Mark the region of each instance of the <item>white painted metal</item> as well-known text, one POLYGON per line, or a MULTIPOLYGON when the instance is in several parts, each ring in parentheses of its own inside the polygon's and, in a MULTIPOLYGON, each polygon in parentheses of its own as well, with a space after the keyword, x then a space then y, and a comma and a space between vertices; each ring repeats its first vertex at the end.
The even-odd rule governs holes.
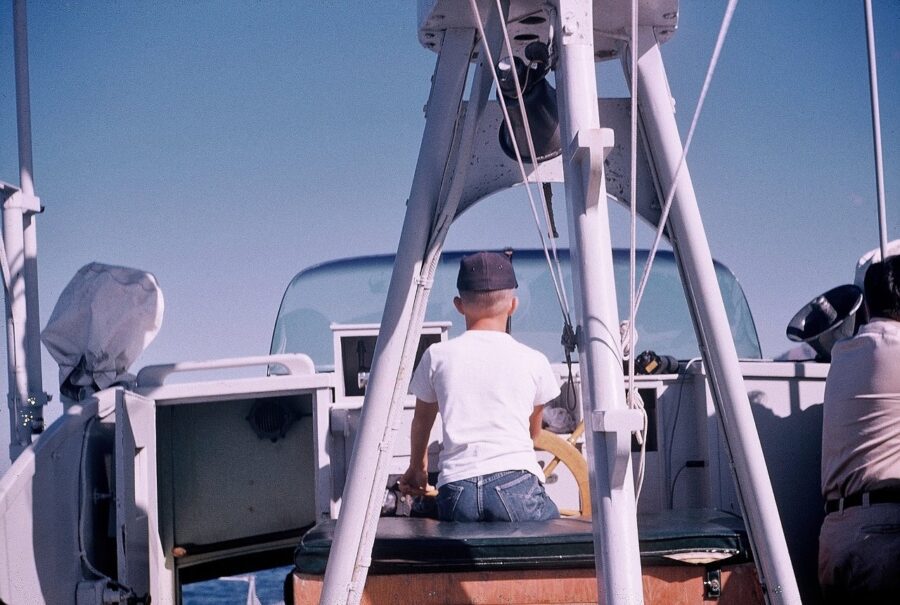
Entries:
MULTIPOLYGON (((7 603, 71 603, 76 586, 83 580, 83 569, 79 546, 81 477, 81 459, 87 423, 94 418, 106 419, 112 416, 116 395, 109 389, 95 399, 71 406, 38 440, 15 460, 9 470, 0 480, 0 600, 7 603)), ((95 486, 88 477, 87 492, 93 497, 95 486)))
MULTIPOLYGON (((117 487, 128 490, 128 477, 133 477, 133 495, 125 492, 117 503, 117 526, 126 528, 120 549, 126 553, 126 571, 139 580, 147 573, 153 603, 176 603, 178 570, 190 565, 294 544, 291 536, 275 541, 198 553, 191 552, 191 544, 223 544, 253 536, 265 536, 309 525, 326 512, 330 493, 328 459, 319 457, 326 449, 328 412, 332 405, 332 374, 300 374, 149 386, 123 394, 124 407, 117 408, 117 487), (303 414, 278 443, 261 442, 245 419, 253 401, 262 398, 278 398, 296 411, 302 399, 303 414), (173 547, 186 546, 185 553, 176 560, 173 547), (135 557, 148 559, 135 569, 135 557)), ((247 358, 264 364, 266 359, 247 358)))
POLYGON ((116 541, 117 549, 117 582, 131 590, 135 596, 149 595, 151 578, 160 579, 159 569, 150 570, 151 563, 156 567, 161 549, 157 524, 150 529, 148 511, 157 508, 158 494, 156 476, 156 418, 152 400, 148 400, 132 394, 126 398, 123 390, 117 389, 116 397, 115 449, 116 453, 115 476, 116 541), (157 556, 149 556, 152 551, 157 556))
POLYGON ((16 192, 3 203, 3 225, 4 243, 9 261, 9 289, 6 295, 7 299, 6 312, 8 375, 9 394, 8 399, 10 426, 10 436, 9 457, 14 461, 31 441, 31 427, 27 425, 22 417, 22 412, 28 399, 28 378, 26 362, 27 354, 25 345, 26 317, 24 267, 23 210, 21 206, 22 199, 21 192, 16 192))
MULTIPOLYGON (((709 372, 709 383, 726 438, 735 472, 743 510, 768 600, 777 603, 799 603, 800 599, 777 509, 724 308, 690 177, 683 169, 678 178, 669 224, 671 239, 679 265, 703 358, 709 372)), ((639 36, 638 83, 642 123, 661 189, 669 191, 682 154, 682 149, 661 55, 652 28, 640 28, 639 36)))
POLYGON ((307 354, 284 354, 279 355, 254 356, 237 358, 227 358, 197 362, 181 362, 169 364, 161 364, 144 367, 139 372, 136 380, 138 388, 161 386, 170 374, 181 372, 193 372, 224 369, 252 367, 257 365, 280 366, 281 370, 278 374, 284 373, 294 375, 315 374, 314 362, 307 354))
POLYGON ((10 270, 7 315, 7 327, 10 424, 10 457, 13 461, 31 441, 32 432, 43 430, 43 406, 48 401, 42 386, 37 271, 36 229, 35 216, 40 211, 39 202, 34 195, 32 160, 27 38, 26 0, 14 0, 13 7, 16 91, 19 157, 20 165, 20 191, 7 198, 3 205, 3 226, 4 242, 10 270))
POLYGON ((315 513, 317 518, 327 518, 332 511, 333 487, 335 479, 335 473, 332 450, 328 443, 330 419, 330 411, 333 405, 333 399, 329 395, 329 390, 319 388, 315 392, 313 406, 313 427, 315 443, 315 481, 314 485, 315 493, 315 513))
MULTIPOLYGON (((585 417, 598 412, 625 415, 636 412, 626 409, 622 362, 603 161, 613 143, 611 130, 600 130, 594 60, 592 3, 588 0, 559 0, 555 20, 560 55, 557 74, 566 194, 569 217, 573 273, 576 291, 575 305, 581 375, 581 391, 585 417)), ((643 593, 630 453, 631 433, 625 422, 590 432, 587 439, 593 503, 594 539, 598 586, 608 603, 643 603, 643 593)))
POLYGON ((872 117, 873 140, 876 175, 876 184, 878 208, 879 241, 882 259, 887 257, 887 244, 888 240, 886 222, 885 196, 883 170, 881 132, 876 54, 871 0, 865 0, 865 11, 869 73, 871 111, 872 117))
MULTIPOLYGON (((466 2, 458 0, 419 0, 418 7, 419 41, 424 47, 439 53, 441 49, 440 31, 449 28, 476 28, 471 11, 459 10, 466 2)), ((594 12, 593 31, 594 54, 597 60, 613 59, 617 54, 617 40, 629 26, 631 15, 631 0, 595 0, 595 4, 603 9, 594 12)), ((544 0, 516 0, 510 3, 507 22, 516 54, 520 56, 523 48, 532 40, 534 35, 545 37, 547 33, 545 24, 528 22, 527 17, 542 15, 546 5, 551 4, 544 0)), ((660 43, 668 41, 675 32, 678 14, 678 0, 639 0, 639 23, 655 28, 660 43)), ((481 13, 486 14, 489 8, 497 0, 477 0, 481 13)))
POLYGON ((40 203, 35 196, 33 169, 30 103, 30 85, 28 67, 27 23, 25 0, 16 0, 14 7, 15 50, 16 56, 17 123, 18 129, 20 172, 20 184, 22 193, 34 201, 34 207, 23 216, 23 233, 25 264, 24 271, 27 316, 25 324, 26 333, 25 346, 27 354, 26 365, 28 373, 29 402, 32 428, 37 431, 43 430, 43 407, 49 399, 43 390, 42 376, 38 285, 36 216, 41 212, 40 203))
POLYGON ((394 408, 399 407, 398 391, 404 396, 410 378, 412 353, 418 340, 418 333, 413 316, 417 295, 428 297, 425 289, 420 290, 419 281, 448 163, 466 82, 469 60, 474 44, 474 29, 453 29, 444 33, 443 50, 439 56, 427 108, 426 124, 393 272, 364 404, 360 431, 356 441, 343 498, 342 513, 338 520, 324 580, 321 604, 358 603, 368 569, 380 503, 386 479, 378 469, 389 456, 394 434, 394 408))

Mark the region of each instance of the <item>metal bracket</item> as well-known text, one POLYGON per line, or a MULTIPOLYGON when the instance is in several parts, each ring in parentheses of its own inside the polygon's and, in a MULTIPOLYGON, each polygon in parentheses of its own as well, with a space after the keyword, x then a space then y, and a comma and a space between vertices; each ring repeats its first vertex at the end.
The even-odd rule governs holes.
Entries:
POLYGON ((352 408, 340 408, 336 407, 329 410, 329 428, 331 434, 339 437, 348 438, 358 429, 359 421, 359 415, 351 415, 352 408))
POLYGON ((21 191, 17 190, 7 197, 3 204, 3 209, 19 209, 26 213, 38 214, 42 212, 42 208, 40 202, 40 198, 32 195, 27 195, 21 191))
POLYGON ((709 600, 717 600, 721 595, 721 569, 707 569, 703 583, 704 587, 704 599, 709 600))
POLYGON ((640 411, 632 409, 594 410, 591 416, 591 427, 594 432, 610 433, 615 435, 615 458, 612 462, 612 466, 610 474, 610 488, 619 490, 625 483, 627 466, 631 455, 631 439, 632 433, 641 430, 643 426, 643 417, 640 411))
POLYGON ((562 43, 566 45, 573 44, 590 44, 593 33, 593 21, 589 12, 582 7, 568 6, 563 6, 560 21, 562 25, 562 43))
POLYGON ((643 417, 640 411, 633 409, 616 409, 612 410, 600 410, 592 412, 592 429, 596 432, 617 432, 630 433, 640 431, 643 427, 643 417))
POLYGON ((604 161, 609 154, 615 143, 614 131, 609 128, 597 128, 578 132, 571 144, 569 156, 573 164, 579 164, 581 170, 585 196, 585 204, 588 208, 599 203, 601 187, 604 179, 604 161))

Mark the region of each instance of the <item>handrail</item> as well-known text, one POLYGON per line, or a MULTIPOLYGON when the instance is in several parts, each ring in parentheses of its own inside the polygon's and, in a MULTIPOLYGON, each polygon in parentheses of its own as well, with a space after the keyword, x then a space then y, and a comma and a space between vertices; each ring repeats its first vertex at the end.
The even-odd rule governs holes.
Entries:
POLYGON ((278 355, 252 356, 236 358, 227 358, 204 361, 191 361, 153 365, 142 368, 138 373, 136 381, 138 387, 145 387, 162 386, 169 375, 179 372, 202 371, 256 366, 257 365, 277 365, 287 370, 288 375, 315 374, 315 367, 311 358, 305 354, 280 354, 278 355))

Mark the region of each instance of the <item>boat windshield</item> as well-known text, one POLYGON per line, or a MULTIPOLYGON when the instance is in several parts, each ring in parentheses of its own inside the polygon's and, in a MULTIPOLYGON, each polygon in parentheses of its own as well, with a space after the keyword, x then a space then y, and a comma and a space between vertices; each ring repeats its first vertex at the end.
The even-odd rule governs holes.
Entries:
MULTIPOLYGON (((331 261, 303 270, 293 278, 284 295, 275 326, 270 353, 307 353, 322 372, 334 368, 332 324, 376 324, 380 321, 392 272, 393 255, 378 255, 331 261)), ((661 250, 656 258, 636 320, 638 336, 637 352, 649 350, 683 360, 699 356, 699 349, 673 253, 661 250)), ((563 324, 562 315, 543 252, 539 250, 518 250, 513 257, 518 283, 519 308, 512 319, 512 334, 520 341, 543 352, 553 362, 564 361, 564 351, 560 343, 563 324)), ((737 279, 724 265, 715 262, 715 269, 738 354, 742 358, 761 358, 760 344, 748 304, 737 279)), ((450 337, 464 331, 464 323, 452 303, 461 252, 445 252, 440 260, 426 314, 426 321, 451 322, 450 337)), ((620 318, 628 318, 628 278, 629 256, 627 250, 614 250, 614 268, 620 318)), ((568 250, 559 250, 567 292, 573 292, 568 250)), ((647 251, 637 251, 637 265, 640 271, 647 257, 647 251)))

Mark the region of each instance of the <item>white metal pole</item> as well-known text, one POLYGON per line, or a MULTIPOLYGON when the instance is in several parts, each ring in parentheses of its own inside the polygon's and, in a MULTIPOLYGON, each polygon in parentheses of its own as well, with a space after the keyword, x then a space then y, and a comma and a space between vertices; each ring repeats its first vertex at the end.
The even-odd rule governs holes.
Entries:
POLYGON ((886 222, 885 196, 883 170, 881 132, 875 38, 872 11, 871 0, 865 0, 865 12, 868 56, 871 109, 874 153, 876 173, 876 183, 880 249, 882 260, 886 257, 888 240, 886 222))
POLYGON ((9 264, 9 289, 7 293, 7 328, 10 423, 11 429, 10 457, 14 460, 31 441, 31 432, 43 430, 43 406, 47 400, 42 388, 39 314, 37 293, 36 228, 34 216, 39 210, 33 187, 26 7, 24 0, 13 0, 13 14, 18 140, 21 189, 5 200, 3 206, 4 243, 9 264))
POLYGON ((372 544, 386 477, 378 472, 380 458, 390 456, 395 430, 391 416, 400 402, 395 396, 398 388, 405 390, 410 380, 411 364, 403 364, 404 350, 417 340, 417 331, 413 326, 413 312, 420 275, 454 137, 458 114, 466 83, 469 61, 474 44, 474 29, 452 29, 445 32, 428 103, 426 124, 391 281, 371 373, 342 500, 341 511, 327 565, 320 603, 330 605, 359 603, 370 560, 372 544))
MULTIPOLYGON (((708 372, 710 387, 732 460, 738 491, 767 599, 774 603, 800 603, 800 598, 771 485, 744 383, 691 180, 685 165, 679 175, 669 221, 669 230, 694 321, 702 356, 708 372)), ((651 157, 663 191, 669 191, 682 154, 682 149, 661 54, 652 29, 640 28, 638 70, 639 106, 651 157)))
POLYGON ((588 0, 559 0, 556 17, 559 57, 557 76, 563 149, 563 162, 576 293, 575 306, 581 374, 582 397, 586 420, 592 426, 587 439, 592 490, 592 507, 598 588, 609 604, 643 603, 643 593, 631 461, 631 431, 641 427, 640 413, 626 408, 625 395, 605 179, 603 161, 612 141, 612 131, 600 129, 594 56, 592 2, 588 0))
POLYGON ((28 379, 25 361, 27 355, 24 344, 26 307, 25 302, 24 259, 24 249, 22 223, 22 209, 13 206, 20 196, 15 194, 4 203, 3 214, 4 243, 9 261, 10 276, 10 287, 6 294, 8 377, 9 392, 8 399, 10 423, 10 438, 9 455, 11 460, 15 460, 24 448, 31 444, 31 430, 20 417, 28 398, 28 379))
POLYGON ((17 127, 20 170, 20 190, 28 196, 34 196, 32 166, 33 162, 32 151, 30 108, 30 91, 28 57, 27 19, 26 0, 14 0, 13 8, 16 98, 17 104, 17 127))
POLYGON ((43 431, 43 407, 47 402, 47 397, 43 390, 41 356, 39 298, 38 294, 37 233, 36 215, 40 210, 38 201, 35 195, 33 168, 31 116, 26 0, 15 0, 14 15, 16 70, 17 114, 20 172, 20 187, 25 198, 38 205, 23 214, 24 272, 26 306, 25 339, 27 378, 29 394, 29 414, 33 432, 43 431))

